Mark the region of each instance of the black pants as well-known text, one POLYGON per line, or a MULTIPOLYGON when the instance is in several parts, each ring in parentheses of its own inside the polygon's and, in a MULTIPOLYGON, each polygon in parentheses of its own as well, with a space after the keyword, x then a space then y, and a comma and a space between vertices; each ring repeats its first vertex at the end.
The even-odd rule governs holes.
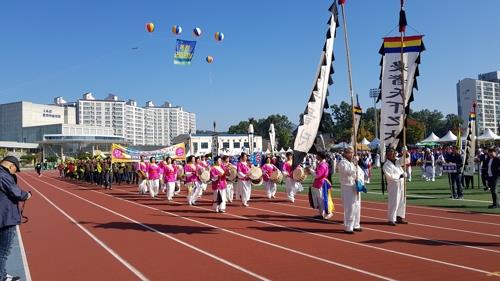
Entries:
POLYGON ((465 184, 465 188, 468 190, 470 185, 473 190, 474 186, 474 183, 473 176, 465 175, 464 178, 465 184))
POLYGON ((493 178, 488 178, 488 186, 490 189, 492 197, 492 204, 498 206, 498 202, 497 185, 497 178, 491 177, 493 178))
POLYGON ((463 194, 461 182, 461 174, 459 173, 450 173, 452 190, 452 195, 454 198, 463 197, 463 194))

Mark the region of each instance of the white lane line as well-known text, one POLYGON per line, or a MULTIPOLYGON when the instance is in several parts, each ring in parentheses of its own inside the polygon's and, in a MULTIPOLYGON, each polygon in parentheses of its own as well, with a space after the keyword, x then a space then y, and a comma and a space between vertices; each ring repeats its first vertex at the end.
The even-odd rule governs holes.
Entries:
MULTIPOLYGON (((416 239, 420 240, 449 245, 463 247, 472 249, 477 250, 491 252, 495 253, 500 254, 500 251, 474 246, 465 245, 463 244, 446 241, 433 239, 417 236, 407 234, 399 233, 372 228, 366 227, 362 228, 365 229, 383 233, 393 235, 416 239)), ((295 208, 305 209, 309 210, 312 208, 301 207, 303 206, 288 205, 280 203, 270 203, 273 204, 287 206, 295 208)), ((303 218, 310 220, 319 221, 324 221, 320 220, 286 213, 276 212, 278 213, 303 218)), ((334 222, 329 220, 328 223, 342 225, 341 223, 334 222)), ((267 210, 270 212, 274 212, 275 211, 267 210)))
MULTIPOLYGON (((286 247, 266 241, 245 235, 226 229, 222 228, 206 223, 192 219, 180 216, 180 215, 138 203, 115 197, 111 195, 93 190, 87 189, 90 191, 113 198, 113 199, 122 201, 145 208, 157 211, 179 218, 216 229, 263 244, 277 248, 313 259, 350 270, 384 280, 389 280, 393 281, 394 279, 363 270, 340 263, 319 257, 286 247)), ((54 187, 62 191, 80 199, 110 212, 119 214, 115 212, 79 196, 39 179, 38 180, 54 187)), ((123 190, 115 188, 114 190, 119 190, 126 193, 137 194, 133 192, 123 190)), ((200 209, 209 210, 201 207, 193 206, 200 209)), ((73 185, 81 188, 88 189, 82 186, 73 185)), ((174 203, 181 204, 174 201, 174 203)))
MULTIPOLYGON (((440 229, 447 230, 455 232, 460 232, 478 235, 500 238, 500 235, 472 231, 461 229, 451 228, 433 225, 416 223, 417 222, 411 222, 412 225, 420 226, 424 227, 440 229)), ((387 219, 386 218, 374 217, 365 215, 361 215, 361 217, 374 219, 377 220, 383 221, 387 221, 387 219)), ((387 210, 384 210, 366 207, 363 206, 362 209, 374 210, 378 211, 387 212, 387 210)), ((280 204, 284 206, 290 206, 282 203, 271 202, 269 202, 271 203, 280 204)), ((308 201, 300 199, 296 199, 296 201, 299 201, 308 202, 308 201)), ((342 206, 344 205, 340 203, 336 203, 335 206, 342 206)), ((342 214, 343 213, 339 211, 338 213, 342 214)), ((299 206, 299 207, 304 208, 303 206, 299 206)), ((290 205, 293 206, 297 206, 295 205, 290 205)), ((308 209, 310 208, 305 208, 308 209)))
MULTIPOLYGON (((414 213, 412 212, 406 212, 406 214, 418 216, 436 218, 438 219, 451 220, 464 222, 489 225, 500 226, 500 224, 496 223, 480 221, 475 221, 471 220, 461 219, 447 217, 430 215, 414 213)), ((362 208, 364 209, 377 210, 375 211, 387 212, 387 209, 380 209, 363 206, 362 208)), ((382 203, 370 201, 364 201, 362 202, 367 202, 369 204, 373 203, 377 204, 381 204, 386 206, 386 203, 382 203)), ((295 198, 295 201, 309 202, 308 200, 295 198)), ((480 215, 491 215, 489 214, 477 214, 480 215)), ((266 193, 259 193, 259 195, 263 195, 266 193)), ((500 216, 496 215, 492 215, 494 216, 498 216, 500 220, 500 216)), ((434 209, 432 208, 424 208, 427 209, 434 209)), ((260 192, 262 192, 259 190, 255 190, 260 192)), ((341 205, 343 204, 337 203, 335 203, 341 205)), ((409 206, 407 204, 407 210, 409 206)), ((410 206, 413 207, 417 207, 415 206, 410 206)))
MULTIPOLYGON (((427 261, 440 264, 459 268, 485 274, 489 273, 489 271, 479 269, 465 266, 454 264, 439 260, 424 257, 393 250, 378 247, 370 245, 366 245, 361 243, 342 239, 311 232, 295 228, 268 222, 253 219, 246 217, 228 213, 224 213, 224 215, 238 218, 256 222, 263 224, 277 227, 311 235, 342 242, 346 243, 378 250, 408 257, 427 261)), ((128 201, 124 199, 114 197, 108 194, 106 194, 91 190, 94 192, 101 194, 107 195, 119 200, 123 200, 132 204, 138 205, 146 208, 156 210, 166 214, 173 215, 166 211, 141 204, 136 202, 128 201)), ((274 213, 284 214, 286 215, 298 217, 298 216, 288 214, 284 213, 267 210, 251 207, 248 208, 274 213)), ((199 223, 203 225, 209 225, 202 222, 179 216, 180 215, 173 214, 174 216, 199 223)), ((198 209, 214 211, 210 209, 197 206, 191 206, 198 209)), ((137 194, 134 192, 126 191, 121 189, 117 189, 123 192, 133 194, 137 194)), ((182 205, 182 203, 171 201, 177 204, 182 205)), ((237 235, 241 234, 235 233, 237 235)), ((264 241, 266 243, 270 243, 268 242, 264 241)))
MULTIPOLYGON (((61 191, 88 203, 122 218, 141 226, 142 227, 174 241, 183 245, 202 254, 210 257, 225 264, 249 275, 261 280, 269 281, 270 279, 266 278, 229 261, 196 247, 189 244, 170 235, 164 233, 154 228, 139 222, 124 215, 107 208, 70 192, 60 188, 48 182, 42 180, 38 178, 32 178, 36 179, 61 191)), ((79 185, 78 187, 88 189, 79 185)), ((104 194, 99 192, 93 191, 99 194, 104 194)))
POLYGON ((23 264, 24 268, 26 281, 31 281, 31 276, 27 258, 26 255, 23 241, 19 225, 16 228, 18 237, 21 254, 23 264))
POLYGON ((41 196, 50 204, 61 213, 74 224, 78 227, 86 234, 90 237, 104 249, 133 273, 141 280, 149 280, 147 277, 123 258, 94 235, 80 224, 72 217, 65 212, 33 186, 29 183, 25 179, 20 177, 20 179, 24 181, 27 185, 35 191, 41 196))

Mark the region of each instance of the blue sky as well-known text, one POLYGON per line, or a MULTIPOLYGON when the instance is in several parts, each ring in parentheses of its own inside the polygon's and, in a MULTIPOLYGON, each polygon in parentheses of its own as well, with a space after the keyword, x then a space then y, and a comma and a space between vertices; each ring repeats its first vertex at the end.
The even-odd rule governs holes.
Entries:
MULTIPOLYGON (((86 92, 92 92, 97 97, 104 98, 110 92, 125 100, 132 97, 142 105, 149 99, 158 104, 168 101, 196 113, 198 129, 211 129, 214 119, 221 130, 250 117, 261 118, 277 113, 287 115, 293 123, 298 123, 298 116, 304 109, 311 89, 324 39, 331 1, 323 0, 300 1, 270 0, 237 1, 221 0, 145 1, 131 0, 40 1, 26 0, 22 1, 3 1, 0 5, 0 103, 24 100, 49 104, 55 96, 62 96, 71 102, 86 92), (173 24, 181 25, 184 31, 180 38, 192 40, 191 29, 199 26, 204 33, 198 42, 192 66, 177 66, 172 63, 176 37, 169 32, 173 24), (214 42, 213 35, 217 31, 223 32, 226 39, 221 43, 214 42), (156 26, 154 33, 146 33, 144 25, 148 22, 154 22, 156 26), (216 60, 208 65, 204 59, 209 54, 216 60)), ((423 34, 427 51, 423 53, 419 81, 412 109, 437 109, 445 113, 456 113, 456 82, 464 77, 476 78, 478 73, 500 70, 499 0, 445 0, 435 1, 407 0, 408 35, 416 33, 411 27, 423 34)), ((368 96, 369 88, 378 87, 381 37, 395 34, 398 18, 399 0, 346 0, 346 11, 353 68, 354 87, 365 109, 374 103, 368 96)), ((329 100, 331 104, 349 100, 343 31, 339 27, 334 49, 336 60, 329 100)))

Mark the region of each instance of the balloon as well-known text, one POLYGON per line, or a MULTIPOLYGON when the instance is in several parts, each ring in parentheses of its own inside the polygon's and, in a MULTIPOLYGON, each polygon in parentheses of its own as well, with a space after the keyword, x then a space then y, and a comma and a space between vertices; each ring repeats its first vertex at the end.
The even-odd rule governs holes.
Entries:
POLYGON ((176 35, 180 35, 182 32, 182 27, 178 25, 174 25, 172 28, 172 33, 176 35))
POLYGON ((198 28, 194 28, 193 31, 193 35, 197 37, 201 36, 202 32, 202 31, 201 29, 197 27, 198 28))
POLYGON ((224 39, 224 34, 221 32, 216 32, 214 36, 216 41, 223 41, 224 39))
POLYGON ((207 56, 206 59, 207 63, 209 63, 209 64, 213 62, 214 58, 211 56, 207 56))
POLYGON ((149 32, 153 32, 155 27, 154 28, 154 24, 150 22, 151 23, 147 23, 146 26, 146 30, 149 32))

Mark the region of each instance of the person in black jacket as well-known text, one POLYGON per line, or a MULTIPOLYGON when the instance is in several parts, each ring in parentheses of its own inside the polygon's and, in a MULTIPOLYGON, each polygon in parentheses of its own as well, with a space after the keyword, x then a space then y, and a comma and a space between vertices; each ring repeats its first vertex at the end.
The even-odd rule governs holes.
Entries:
POLYGON ((463 199, 463 191, 461 183, 461 171, 463 164, 462 156, 458 153, 457 148, 453 146, 451 149, 451 153, 444 157, 447 163, 452 163, 456 164, 456 172, 454 173, 450 173, 452 190, 452 198, 457 199, 463 199))
POLYGON ((500 175, 500 160, 496 154, 496 149, 497 148, 493 147, 488 149, 489 159, 487 163, 487 184, 490 189, 492 197, 492 204, 487 207, 491 209, 499 207, 498 203, 497 186, 497 180, 500 175))
POLYGON ((20 188, 17 184, 17 179, 15 173, 20 171, 19 166, 19 160, 13 156, 6 156, 0 163, 0 280, 19 280, 19 277, 14 277, 6 273, 6 262, 11 250, 13 241, 16 234, 16 226, 21 223, 21 215, 18 206, 18 202, 27 200, 31 197, 31 193, 23 191, 20 188))

